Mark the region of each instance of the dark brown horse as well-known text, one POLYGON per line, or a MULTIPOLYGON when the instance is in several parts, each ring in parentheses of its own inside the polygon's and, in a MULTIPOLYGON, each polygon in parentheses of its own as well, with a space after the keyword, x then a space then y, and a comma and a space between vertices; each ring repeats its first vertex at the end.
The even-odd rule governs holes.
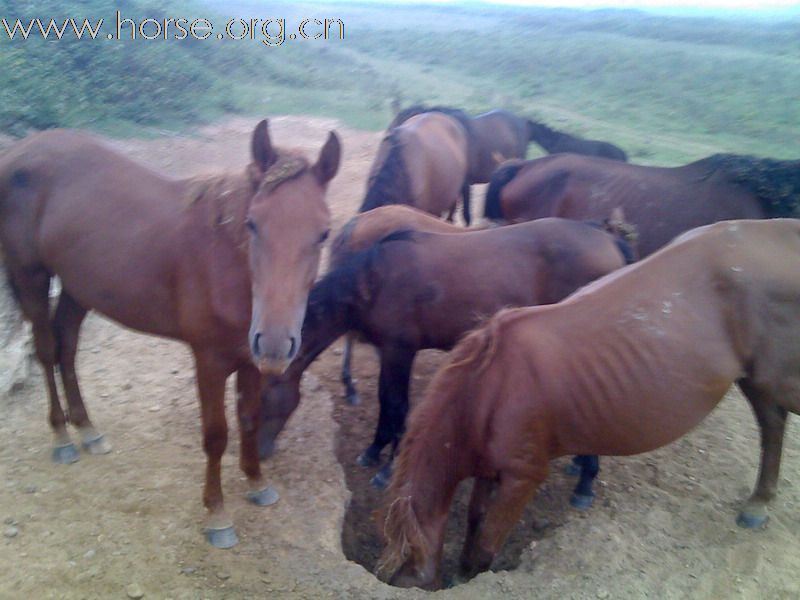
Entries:
POLYGON ((396 127, 414 115, 429 112, 441 112, 457 118, 467 133, 469 152, 468 170, 467 177, 470 184, 488 182, 495 169, 505 160, 525 157, 530 139, 532 139, 528 121, 505 110, 494 110, 472 117, 460 109, 438 106, 428 107, 417 105, 403 110, 395 117, 389 128, 396 127))
MULTIPOLYGON (((363 467, 378 465, 382 449, 390 442, 395 447, 404 429, 412 365, 417 351, 426 348, 450 349, 464 333, 503 307, 555 303, 581 286, 626 264, 620 241, 596 227, 568 220, 547 219, 513 226, 456 234, 405 232, 396 233, 366 251, 355 255, 325 276, 311 291, 300 353, 284 375, 270 379, 264 393, 264 445, 268 449, 299 401, 299 382, 303 371, 320 353, 345 332, 354 331, 379 349, 380 358, 379 394, 380 414, 374 441, 358 458, 363 467)), ((391 474, 391 461, 372 479, 374 484, 382 488, 391 474)))
POLYGON ((240 174, 181 180, 168 178, 126 158, 82 132, 57 130, 36 134, 18 143, 0 159, 0 235, 7 273, 23 312, 32 324, 37 358, 43 367, 49 393, 51 426, 55 435, 54 461, 68 464, 79 458, 65 426, 69 420, 78 429, 84 448, 91 453, 108 453, 110 446, 92 425, 82 400, 74 365, 80 327, 88 310, 94 309, 132 329, 187 342, 194 353, 207 465, 203 501, 208 510, 207 535, 213 545, 226 548, 237 542, 232 522, 224 508, 219 465, 227 443, 228 430, 224 410, 225 383, 230 374, 237 373, 237 408, 241 437, 240 464, 249 481, 249 497, 255 504, 268 505, 278 498, 262 477, 257 454, 256 430, 259 422, 261 375, 258 371, 282 371, 298 351, 308 292, 317 273, 321 247, 329 228, 329 213, 324 197, 327 184, 337 171, 341 147, 333 132, 313 166, 297 154, 278 152, 271 144, 266 120, 256 127, 252 139, 252 163, 240 174), (59 276, 63 287, 54 315, 50 313, 48 293, 52 276, 59 276), (69 411, 65 414, 59 402, 54 367, 59 366, 69 411))
POLYGON ((665 245, 676 236, 695 227, 726 219, 752 219, 794 216, 800 203, 800 161, 782 161, 734 155, 715 155, 680 167, 666 168, 639 166, 601 158, 565 154, 502 166, 493 176, 486 196, 485 215, 488 219, 516 222, 551 216, 584 220, 604 218, 615 208, 623 208, 626 220, 638 228, 640 256, 646 256, 665 245))
POLYGON ((711 412, 733 383, 737 383, 751 405, 761 430, 762 454, 757 486, 737 520, 742 527, 760 527, 767 519, 766 506, 776 493, 786 413, 800 411, 800 221, 786 219, 771 221, 728 221, 690 232, 652 257, 601 279, 554 306, 505 310, 460 342, 426 390, 425 397, 412 414, 380 524, 388 542, 379 564, 379 575, 396 585, 437 588, 445 524, 456 484, 465 478, 476 477, 469 509, 468 529, 460 566, 464 577, 488 569, 514 523, 547 475, 550 459, 569 454, 631 455, 655 449, 683 436, 711 412))
MULTIPOLYGON (((358 214, 349 221, 334 239, 331 247, 330 264, 331 269, 336 268, 353 255, 365 249, 395 231, 408 230, 436 233, 460 233, 470 230, 443 221, 415 208, 399 204, 391 204, 358 214)), ((353 336, 347 335, 343 357, 342 376, 347 402, 352 405, 359 404, 360 400, 352 378, 351 367, 353 336)))
POLYGON ((468 160, 467 134, 457 118, 438 112, 418 114, 389 131, 381 143, 369 173, 366 193, 358 212, 364 212, 387 204, 407 204, 436 216, 448 215, 448 219, 452 220, 459 199, 463 199, 464 219, 468 225, 471 220, 469 205, 469 184, 466 179, 468 160))
POLYGON ((565 153, 602 157, 623 162, 627 161, 627 155, 622 149, 608 142, 581 138, 551 128, 539 122, 528 120, 529 139, 543 148, 548 154, 565 153))

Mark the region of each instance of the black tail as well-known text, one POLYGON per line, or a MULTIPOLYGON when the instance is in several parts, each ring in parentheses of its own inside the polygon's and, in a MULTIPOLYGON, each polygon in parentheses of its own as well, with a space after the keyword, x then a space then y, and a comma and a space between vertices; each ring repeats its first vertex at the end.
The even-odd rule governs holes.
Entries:
POLYGON ((525 162, 518 162, 501 166, 495 170, 490 179, 486 194, 484 208, 484 218, 492 220, 499 220, 504 218, 500 201, 500 195, 503 188, 506 185, 516 176, 520 169, 524 166, 525 162))
POLYGON ((709 176, 718 170, 722 170, 730 180, 747 189, 757 197, 767 218, 787 217, 796 218, 800 217, 800 160, 782 160, 730 154, 717 154, 702 160, 710 164, 709 176))

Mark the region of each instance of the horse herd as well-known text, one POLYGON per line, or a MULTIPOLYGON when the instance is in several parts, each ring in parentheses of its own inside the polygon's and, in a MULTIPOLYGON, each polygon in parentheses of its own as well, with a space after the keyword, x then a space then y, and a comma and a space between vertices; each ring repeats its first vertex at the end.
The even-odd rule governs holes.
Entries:
POLYGON ((272 505, 279 497, 263 478, 260 464, 300 400, 300 377, 317 356, 342 335, 349 335, 342 376, 348 403, 360 401, 350 373, 352 338, 374 344, 380 356, 379 418, 374 439, 358 458, 360 465, 379 468, 372 483, 388 489, 378 520, 386 545, 377 567, 378 576, 394 585, 439 588, 444 527, 457 483, 475 478, 459 571, 465 578, 487 569, 556 457, 573 454, 580 477, 571 502, 581 509, 591 505, 599 456, 644 453, 679 438, 703 419, 736 382, 751 405, 761 430, 761 464, 756 488, 736 521, 744 527, 761 527, 776 491, 786 414, 800 409, 800 219, 800 162, 718 154, 675 169, 627 164, 625 152, 606 142, 582 140, 499 109, 473 118, 457 108, 414 106, 399 113, 389 127, 373 161, 360 211, 332 241, 328 272, 316 280, 331 221, 324 193, 340 166, 341 144, 333 131, 314 162, 272 144, 266 120, 251 135, 251 161, 241 173, 175 180, 139 165, 81 131, 53 130, 31 135, 0 155, 0 243, 10 286, 32 326, 35 350, 47 383, 56 463, 72 463, 79 457, 66 425, 73 423, 88 453, 107 453, 111 446, 89 419, 74 370, 79 331, 87 311, 94 309, 135 330, 186 342, 193 352, 207 465, 203 495, 208 543, 226 549, 238 541, 223 499, 220 467, 228 436, 224 405, 225 380, 236 372, 240 459, 253 504, 272 505), (416 352, 427 347, 452 351, 408 419, 410 377, 416 352), (470 185, 488 181, 483 227, 464 228, 443 221, 461 203, 466 224, 471 222, 470 185), (555 154, 524 161, 530 140, 555 154), (49 292, 54 275, 63 285, 56 307, 51 311, 49 292), (60 403, 55 372, 60 372, 67 410, 60 403), (391 456, 381 465, 381 451, 391 445, 391 456))

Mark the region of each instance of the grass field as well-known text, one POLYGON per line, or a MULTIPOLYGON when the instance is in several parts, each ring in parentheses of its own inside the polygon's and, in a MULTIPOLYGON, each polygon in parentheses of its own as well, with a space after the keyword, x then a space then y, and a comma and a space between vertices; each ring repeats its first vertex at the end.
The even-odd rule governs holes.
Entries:
MULTIPOLYGON (((380 129, 389 121, 391 101, 456 105, 473 112, 506 107, 578 135, 611 141, 626 149, 634 161, 653 164, 677 164, 719 151, 787 158, 800 158, 800 20, 681 18, 650 15, 633 11, 590 11, 528 9, 477 4, 434 6, 386 6, 373 3, 301 4, 207 0, 208 4, 165 8, 140 0, 124 3, 125 16, 203 16, 223 22, 231 17, 286 17, 287 27, 303 18, 340 18, 345 24, 345 39, 287 42, 271 49, 256 41, 47 42, 0 39, 4 86, 0 90, 0 131, 19 135, 30 129, 60 125, 92 128, 118 135, 180 129, 230 113, 266 114, 287 113, 333 116, 354 127, 380 129)), ((113 16, 115 8, 100 0, 38 1, 37 5, 0 0, 0 17, 113 16)))

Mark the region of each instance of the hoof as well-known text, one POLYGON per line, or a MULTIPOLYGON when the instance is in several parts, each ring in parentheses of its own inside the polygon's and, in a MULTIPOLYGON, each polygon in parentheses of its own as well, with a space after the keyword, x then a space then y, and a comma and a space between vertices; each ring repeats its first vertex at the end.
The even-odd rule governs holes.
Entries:
POLYGON ((738 516, 736 520, 737 525, 743 528, 752 529, 759 529, 765 526, 769 517, 765 514, 756 514, 743 511, 738 516))
POLYGON ((99 435, 91 439, 82 441, 82 445, 83 449, 90 454, 95 455, 100 455, 109 453, 112 448, 110 444, 106 439, 104 435, 99 435))
POLYGON ((59 464, 70 464, 79 460, 79 456, 76 447, 72 442, 68 444, 54 447, 52 454, 52 461, 59 464))
POLYGON ((346 401, 348 405, 353 406, 357 406, 361 404, 360 396, 357 391, 353 390, 354 391, 346 393, 346 401))
POLYGON ((564 468, 564 473, 569 476, 579 476, 581 473, 581 467, 573 462, 571 462, 564 468))
POLYGON ((238 538, 233 527, 229 527, 215 529, 207 528, 205 531, 206 539, 211 546, 221 549, 227 549, 235 546, 238 542, 238 538))
POLYGON ((390 482, 390 476, 388 476, 381 470, 373 476, 370 480, 370 484, 374 487, 379 490, 385 490, 388 486, 390 482))
POLYGON ((378 465, 380 461, 378 457, 372 457, 368 451, 365 451, 360 454, 356 460, 357 464, 363 467, 374 467, 378 465))
POLYGON ((581 494, 573 493, 570 499, 570 505, 579 510, 588 510, 593 505, 594 495, 585 495, 581 494))
POLYGON ((268 506, 276 503, 279 499, 279 494, 273 487, 269 486, 261 490, 248 492, 246 495, 248 501, 258 506, 268 506))

